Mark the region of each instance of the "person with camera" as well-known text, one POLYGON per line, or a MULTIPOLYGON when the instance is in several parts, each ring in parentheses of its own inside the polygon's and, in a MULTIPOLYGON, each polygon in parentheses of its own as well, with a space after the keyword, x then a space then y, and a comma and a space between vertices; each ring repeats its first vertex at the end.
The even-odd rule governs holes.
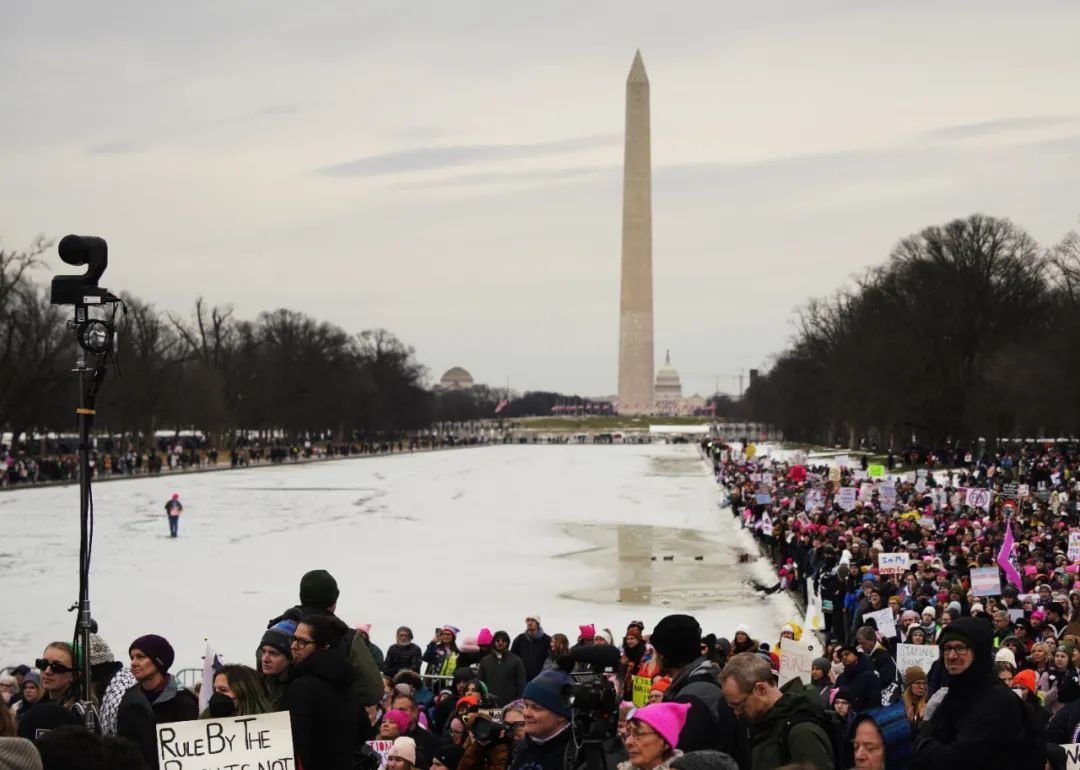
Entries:
POLYGON ((510 770, 563 770, 573 766, 576 753, 570 728, 571 708, 563 699, 563 688, 573 682, 568 675, 557 671, 549 671, 541 674, 528 683, 523 694, 525 704, 524 739, 516 746, 510 770))
POLYGON ((482 709, 468 715, 468 735, 465 742, 464 753, 458 765, 458 770, 506 770, 509 763, 511 750, 513 743, 513 732, 502 722, 503 712, 482 709))
POLYGON ((719 669, 709 658, 701 653, 701 630, 697 620, 690 615, 668 615, 657 624, 650 638, 662 674, 672 678, 663 699, 664 703, 683 703, 691 705, 682 734, 680 748, 687 752, 711 749, 731 755, 744 770, 750 768, 744 728, 740 725, 734 712, 724 699, 718 679, 719 669))

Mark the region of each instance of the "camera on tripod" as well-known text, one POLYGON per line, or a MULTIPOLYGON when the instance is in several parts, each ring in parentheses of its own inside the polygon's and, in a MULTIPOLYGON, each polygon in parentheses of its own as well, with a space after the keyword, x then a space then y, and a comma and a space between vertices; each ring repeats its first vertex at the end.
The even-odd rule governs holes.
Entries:
POLYGON ((470 733, 477 742, 483 745, 491 745, 508 738, 506 726, 503 721, 503 712, 498 709, 480 709, 472 715, 469 726, 470 733))

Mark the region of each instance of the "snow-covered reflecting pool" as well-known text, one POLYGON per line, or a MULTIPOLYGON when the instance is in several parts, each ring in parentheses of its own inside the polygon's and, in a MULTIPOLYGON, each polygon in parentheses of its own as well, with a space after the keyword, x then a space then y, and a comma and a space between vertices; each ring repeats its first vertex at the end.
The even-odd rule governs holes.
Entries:
MULTIPOLYGON (((307 569, 328 568, 342 588, 337 613, 350 624, 373 623, 373 640, 385 648, 399 624, 411 625, 422 646, 438 624, 452 623, 472 635, 482 626, 518 632, 527 613, 541 613, 545 629, 573 637, 579 624, 592 623, 620 632, 632 618, 651 626, 668 612, 687 611, 699 617, 706 631, 731 637, 736 623, 749 623, 756 636, 772 641, 794 609, 786 597, 760 597, 746 584, 750 577, 773 582, 765 561, 738 564, 739 552, 757 552, 727 510, 718 508, 719 491, 693 445, 593 446, 495 446, 491 447, 100 483, 94 489, 96 520, 91 591, 93 616, 119 659, 132 639, 149 632, 167 636, 178 650, 176 668, 198 666, 207 637, 227 661, 250 662, 267 620, 296 602, 299 578, 307 569), (176 491, 185 505, 178 539, 170 539, 163 504, 176 491)), ((0 492, 0 588, 6 613, 0 625, 0 666, 33 661, 51 639, 71 639, 75 614, 66 611, 77 598, 78 503, 76 486, 0 492)))

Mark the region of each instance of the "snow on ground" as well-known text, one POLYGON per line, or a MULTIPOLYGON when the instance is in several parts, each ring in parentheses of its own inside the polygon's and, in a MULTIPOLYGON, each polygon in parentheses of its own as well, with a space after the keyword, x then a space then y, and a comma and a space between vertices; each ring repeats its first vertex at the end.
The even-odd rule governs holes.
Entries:
MULTIPOLYGON (((764 559, 737 565, 739 552, 757 553, 750 538, 718 504, 719 491, 693 445, 503 446, 99 483, 94 488, 96 519, 91 588, 92 613, 118 658, 126 658, 126 644, 143 633, 162 633, 177 649, 177 668, 199 666, 207 637, 227 661, 250 662, 267 621, 296 602, 300 575, 309 569, 328 568, 342 588, 337 613, 349 623, 373 623, 373 640, 385 648, 399 624, 411 625, 422 647, 438 624, 451 623, 472 634, 482 626, 520 631, 526 613, 541 613, 546 630, 575 634, 578 625, 592 622, 619 633, 632 618, 650 626, 670 612, 690 610, 708 631, 730 637, 737 623, 749 623, 756 636, 772 641, 795 609, 785 596, 761 597, 747 586, 746 579, 775 580, 764 559), (163 504, 176 491, 185 505, 178 539, 170 539, 163 504)), ((78 499, 76 486, 13 490, 0 494, 0 580, 6 616, 0 626, 0 666, 33 661, 50 640, 71 638, 75 616, 66 610, 77 598, 78 499)))

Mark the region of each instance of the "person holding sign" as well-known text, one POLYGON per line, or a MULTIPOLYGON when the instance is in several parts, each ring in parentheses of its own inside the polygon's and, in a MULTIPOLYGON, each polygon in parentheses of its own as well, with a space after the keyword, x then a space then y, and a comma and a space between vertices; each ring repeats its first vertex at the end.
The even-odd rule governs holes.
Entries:
POLYGON ((304 615, 291 638, 292 676, 284 696, 284 704, 290 714, 295 752, 305 770, 352 770, 360 715, 359 697, 352 686, 354 677, 353 668, 342 652, 339 643, 348 629, 340 619, 331 615, 304 615))

